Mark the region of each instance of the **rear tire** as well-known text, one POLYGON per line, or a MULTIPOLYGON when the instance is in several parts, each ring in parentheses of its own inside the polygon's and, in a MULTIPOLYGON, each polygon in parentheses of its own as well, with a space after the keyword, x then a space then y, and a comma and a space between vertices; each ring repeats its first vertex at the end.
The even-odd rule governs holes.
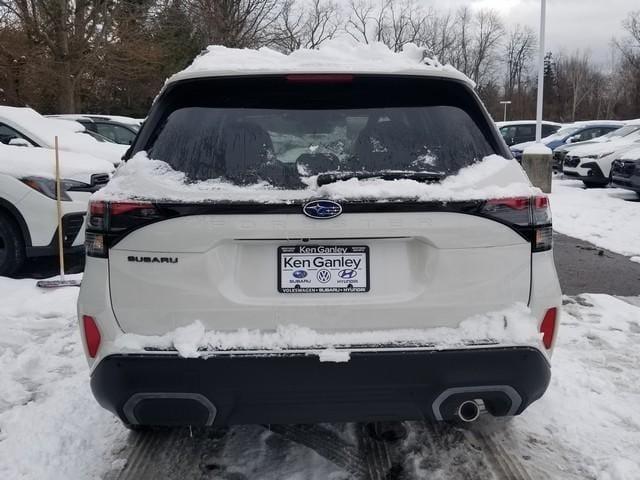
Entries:
POLYGON ((4 212, 0 212, 0 276, 8 276, 13 274, 21 268, 25 260, 25 244, 19 227, 13 219, 4 212))

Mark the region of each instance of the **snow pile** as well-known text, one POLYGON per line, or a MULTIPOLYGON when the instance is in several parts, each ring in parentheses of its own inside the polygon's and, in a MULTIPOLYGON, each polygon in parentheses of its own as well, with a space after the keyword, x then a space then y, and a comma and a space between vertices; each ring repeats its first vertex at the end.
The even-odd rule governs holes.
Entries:
POLYGON ((535 466, 546 473, 537 478, 585 478, 619 480, 638 479, 640 472, 640 411, 636 408, 640 403, 640 351, 637 347, 640 340, 640 303, 634 305, 607 295, 582 295, 576 298, 566 298, 561 326, 552 364, 551 384, 544 397, 529 408, 524 415, 515 418, 509 431, 511 437, 502 445, 517 456, 530 455, 535 461, 535 466))
POLYGON ((554 229, 561 233, 590 242, 602 248, 627 256, 640 256, 640 205, 634 201, 629 201, 637 198, 634 192, 622 189, 613 188, 603 189, 585 189, 581 181, 571 180, 555 180, 550 198, 554 229))
MULTIPOLYGON (((7 174, 19 178, 34 176, 55 179, 55 153, 53 149, 9 146, 0 143, 0 174, 7 174)), ((114 169, 113 163, 100 159, 61 150, 59 154, 61 178, 75 180, 90 184, 91 180, 91 175, 99 173, 112 173, 114 169)))
POLYGON ((122 166, 109 184, 95 195, 95 199, 108 200, 142 199, 193 202, 227 202, 231 201, 269 203, 290 203, 315 198, 324 198, 354 200, 379 199, 383 200, 410 199, 417 201, 452 201, 537 195, 540 191, 532 187, 518 163, 495 155, 487 157, 482 161, 460 170, 458 174, 447 177, 441 182, 432 184, 406 179, 391 181, 379 179, 360 180, 355 178, 318 187, 314 176, 306 179, 309 188, 297 190, 278 189, 264 182, 247 186, 238 186, 219 179, 191 183, 187 183, 184 173, 175 171, 166 162, 148 159, 145 152, 139 152, 122 166))
POLYGON ((36 480, 101 478, 115 460, 115 453, 126 440, 127 433, 112 415, 97 405, 90 392, 88 370, 80 340, 76 315, 77 288, 50 290, 37 289, 34 280, 14 280, 0 277, 0 406, 0 479, 31 479, 36 480))
POLYGON ((381 42, 366 44, 345 38, 326 41, 317 49, 299 49, 287 55, 266 47, 255 50, 251 49, 238 49, 215 45, 210 46, 187 68, 168 79, 167 83, 196 76, 215 75, 227 75, 241 73, 247 74, 284 73, 388 73, 444 76, 462 80, 473 85, 470 79, 450 65, 442 65, 435 59, 428 58, 425 49, 410 43, 405 45, 400 53, 394 52, 381 42))
POLYGON ((523 155, 547 155, 552 156, 552 150, 543 143, 532 142, 531 144, 526 147, 523 151, 523 155))
POLYGON ((445 349, 477 344, 495 344, 540 345, 540 337, 536 320, 524 304, 515 304, 509 309, 472 317, 460 323, 459 328, 407 329, 398 329, 328 333, 294 325, 279 326, 275 331, 251 330, 244 328, 233 331, 206 331, 201 322, 197 321, 188 326, 179 328, 162 336, 149 336, 125 333, 116 340, 116 348, 133 352, 147 348, 174 349, 183 357, 206 356, 216 351, 256 350, 260 351, 315 350, 326 360, 345 361, 349 358, 335 354, 335 348, 346 349, 354 345, 373 347, 379 346, 400 347, 424 346, 435 349, 445 349))

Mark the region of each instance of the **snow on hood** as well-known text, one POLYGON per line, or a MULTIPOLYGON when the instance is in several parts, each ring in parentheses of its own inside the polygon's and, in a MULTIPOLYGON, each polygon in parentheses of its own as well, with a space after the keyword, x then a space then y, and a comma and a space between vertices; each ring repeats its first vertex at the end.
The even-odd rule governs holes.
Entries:
POLYGON ((121 159, 128 147, 108 142, 100 142, 83 132, 87 129, 79 123, 68 119, 46 118, 31 108, 11 107, 0 106, 0 120, 33 140, 39 145, 46 148, 54 148, 54 139, 57 135, 59 139, 59 148, 66 151, 89 154, 109 161, 115 165, 119 164, 121 159))
POLYGON ((326 41, 317 49, 299 49, 287 55, 266 47, 257 50, 229 48, 217 45, 210 46, 187 68, 169 78, 168 83, 187 78, 222 75, 244 74, 305 73, 373 73, 431 75, 460 79, 473 86, 470 79, 450 65, 441 65, 437 59, 427 58, 426 49, 418 47, 413 43, 406 44, 401 52, 395 53, 382 43, 377 42, 366 44, 345 38, 326 41))
POLYGON ((353 345, 372 347, 427 347, 435 349, 457 348, 477 344, 531 345, 540 347, 540 334, 537 328, 537 322, 526 305, 517 303, 504 310, 477 315, 461 322, 457 328, 444 327, 425 329, 393 329, 385 330, 329 333, 295 325, 283 325, 274 330, 265 331, 242 328, 234 331, 206 331, 202 323, 197 321, 161 336, 150 336, 134 334, 125 334, 118 337, 115 343, 117 350, 138 351, 147 348, 176 349, 182 357, 205 356, 215 351, 256 350, 278 351, 296 349, 304 350, 315 349, 323 361, 346 361, 349 357, 334 354, 335 348, 346 349, 353 345))
POLYGON ((139 152, 122 166, 108 185, 95 194, 94 198, 100 200, 125 200, 129 199, 189 202, 230 202, 291 203, 317 198, 325 198, 337 200, 378 200, 385 201, 399 199, 418 201, 445 201, 470 200, 519 196, 532 196, 540 193, 539 189, 532 187, 525 173, 516 161, 493 155, 477 163, 462 169, 455 175, 447 177, 442 182, 430 184, 407 179, 389 181, 380 179, 359 180, 354 178, 317 187, 316 177, 309 177, 304 181, 309 186, 305 189, 293 190, 278 189, 264 182, 243 187, 218 179, 188 183, 184 174, 176 171, 163 161, 148 159, 146 152, 139 152))
POLYGON ((595 142, 596 139, 592 140, 590 144, 574 148, 576 149, 571 149, 570 154, 573 156, 583 157, 597 155, 606 155, 626 148, 633 145, 636 142, 640 142, 640 135, 633 134, 628 136, 620 138, 615 136, 615 139, 603 139, 595 142))
POLYGON ((621 157, 621 159, 626 160, 640 160, 640 145, 636 146, 638 147, 635 146, 624 153, 621 157))
MULTIPOLYGON (((0 174, 7 174, 19 178, 34 176, 48 178, 55 178, 55 151, 50 149, 35 147, 31 148, 27 147, 8 146, 0 143, 0 174)), ((60 163, 61 177, 90 184, 92 174, 112 173, 114 169, 113 163, 104 160, 86 155, 80 155, 72 152, 60 151, 60 163)))

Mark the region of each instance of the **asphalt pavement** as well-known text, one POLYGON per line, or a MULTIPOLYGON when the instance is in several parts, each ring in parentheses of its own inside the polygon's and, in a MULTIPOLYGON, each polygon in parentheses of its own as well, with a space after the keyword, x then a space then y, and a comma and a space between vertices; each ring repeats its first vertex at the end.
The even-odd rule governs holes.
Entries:
POLYGON ((640 296, 640 263, 631 262, 627 257, 597 247, 592 244, 570 237, 555 233, 554 238, 554 257, 563 293, 567 295, 574 295, 582 293, 602 293, 621 296, 640 296))

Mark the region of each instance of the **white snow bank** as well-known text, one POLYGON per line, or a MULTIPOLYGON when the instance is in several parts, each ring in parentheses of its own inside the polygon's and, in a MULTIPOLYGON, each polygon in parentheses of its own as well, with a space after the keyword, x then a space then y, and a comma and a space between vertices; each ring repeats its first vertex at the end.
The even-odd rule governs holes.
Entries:
MULTIPOLYGON (((47 290, 37 288, 34 280, 16 280, 0 277, 0 398, 0 478, 41 480, 102 478, 116 459, 116 453, 126 441, 127 433, 116 419, 96 403, 90 391, 88 369, 80 341, 76 315, 77 288, 66 288, 47 290)), ((74 280, 81 277, 73 274, 74 280)))
MULTIPOLYGON (((55 153, 52 149, 33 147, 35 148, 10 146, 0 143, 0 174, 7 174, 19 178, 34 176, 55 179, 55 153)), ((59 151, 59 157, 61 178, 75 180, 90 184, 92 174, 103 173, 113 173, 114 165, 110 162, 101 159, 66 151, 59 151)))
POLYGON ((370 73, 394 73, 443 76, 459 79, 473 85, 471 80, 452 66, 440 64, 437 59, 428 58, 425 49, 411 43, 404 45, 402 52, 394 52, 381 42, 366 44, 345 38, 326 41, 317 49, 302 49, 286 54, 264 47, 257 50, 229 48, 217 45, 210 46, 187 68, 169 78, 168 83, 181 79, 197 76, 242 73, 370 73))
POLYGON ((552 211, 554 229, 563 234, 587 241, 605 249, 627 256, 640 256, 640 205, 636 202, 627 200, 636 200, 636 195, 631 191, 616 188, 594 189, 585 189, 581 181, 571 180, 554 180, 550 203, 552 211))
POLYGON ((391 181, 379 179, 359 180, 354 178, 317 187, 316 177, 309 177, 306 181, 310 187, 294 191, 279 189, 263 183, 247 186, 237 186, 218 179, 191 183, 187 183, 184 174, 176 171, 163 161, 149 159, 144 152, 140 152, 122 166, 108 185, 95 194, 94 199, 107 200, 146 199, 176 201, 211 201, 215 202, 240 201, 266 203, 294 202, 314 198, 324 198, 358 200, 373 199, 411 199, 417 201, 449 201, 539 195, 540 190, 531 186, 525 174, 517 162, 494 155, 463 169, 439 183, 430 184, 407 179, 391 181))
MULTIPOLYGON (((329 349, 329 352, 318 352, 324 359, 335 361, 334 348, 348 349, 353 345, 374 347, 379 346, 393 347, 426 346, 435 349, 454 348, 470 344, 489 343, 539 345, 540 339, 536 320, 525 305, 516 304, 506 310, 475 316, 460 323, 459 328, 407 329, 398 329, 328 333, 294 325, 279 326, 275 331, 251 330, 244 328, 233 331, 206 331, 201 322, 197 321, 188 326, 179 328, 162 336, 149 336, 125 333, 116 340, 116 347, 128 351, 139 351, 145 348, 175 349, 183 357, 207 356, 216 351, 257 350, 261 351, 308 350, 329 349)), ((338 357, 344 362, 346 357, 338 357)))
POLYGON ((628 480, 640 478, 640 412, 636 407, 640 402, 640 348, 640 307, 608 295, 582 295, 577 298, 565 298, 562 321, 552 363, 552 374, 550 387, 542 399, 535 403, 521 416, 515 418, 501 443, 512 455, 532 457, 531 466, 544 473, 533 478, 582 478, 628 480))

